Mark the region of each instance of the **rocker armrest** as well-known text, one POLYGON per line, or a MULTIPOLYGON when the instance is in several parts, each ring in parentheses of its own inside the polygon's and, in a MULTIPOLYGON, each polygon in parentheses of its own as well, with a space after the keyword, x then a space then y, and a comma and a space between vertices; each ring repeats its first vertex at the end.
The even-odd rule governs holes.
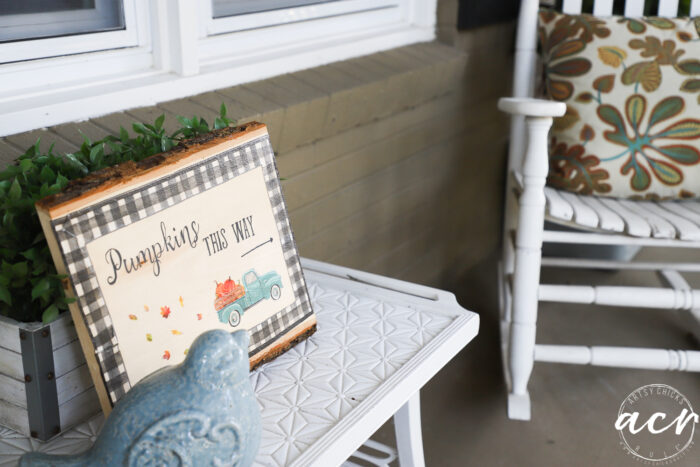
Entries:
POLYGON ((498 108, 507 113, 514 115, 520 115, 532 117, 556 117, 563 116, 566 111, 566 104, 562 102, 557 102, 543 99, 527 98, 508 97, 499 99, 498 108))

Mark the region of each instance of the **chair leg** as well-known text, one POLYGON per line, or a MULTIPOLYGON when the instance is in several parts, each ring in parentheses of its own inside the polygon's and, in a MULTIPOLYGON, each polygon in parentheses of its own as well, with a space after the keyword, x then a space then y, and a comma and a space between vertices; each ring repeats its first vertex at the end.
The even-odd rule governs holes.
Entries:
POLYGON ((533 368, 536 336, 536 326, 538 299, 536 293, 539 282, 539 273, 540 257, 537 251, 518 250, 517 258, 527 257, 528 261, 527 265, 522 264, 516 265, 514 281, 513 317, 511 324, 508 359, 509 365, 511 386, 508 398, 508 418, 522 420, 530 420, 531 416, 530 401, 527 385, 533 368), (528 295, 527 291, 536 291, 528 295))
POLYGON ((422 439, 420 407, 420 396, 418 391, 395 413, 394 418, 395 431, 397 442, 397 447, 399 459, 399 463, 401 467, 425 467, 422 439))
POLYGON ((510 368, 511 390, 508 396, 508 418, 518 420, 530 420, 531 416, 530 398, 527 386, 534 363, 534 348, 535 324, 527 325, 520 323, 513 323, 511 329, 511 338, 509 360, 510 368))
POLYGON ((529 117, 526 121, 528 128, 529 142, 523 165, 523 190, 519 200, 518 223, 515 244, 515 258, 513 276, 512 311, 508 355, 511 386, 508 398, 508 415, 510 419, 529 420, 531 415, 529 394, 527 390, 527 386, 534 363, 534 357, 542 240, 543 236, 545 203, 544 186, 548 170, 547 147, 547 134, 552 122, 550 117, 529 117))

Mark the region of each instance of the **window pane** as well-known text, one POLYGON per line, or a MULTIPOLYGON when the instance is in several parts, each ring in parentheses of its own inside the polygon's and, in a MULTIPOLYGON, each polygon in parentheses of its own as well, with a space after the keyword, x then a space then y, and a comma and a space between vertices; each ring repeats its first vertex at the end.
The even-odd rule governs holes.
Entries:
POLYGON ((123 0, 0 0, 0 42, 6 42, 50 37, 124 29, 123 0))
POLYGON ((281 9, 323 3, 327 3, 340 0, 212 0, 213 12, 213 17, 216 18, 281 9))

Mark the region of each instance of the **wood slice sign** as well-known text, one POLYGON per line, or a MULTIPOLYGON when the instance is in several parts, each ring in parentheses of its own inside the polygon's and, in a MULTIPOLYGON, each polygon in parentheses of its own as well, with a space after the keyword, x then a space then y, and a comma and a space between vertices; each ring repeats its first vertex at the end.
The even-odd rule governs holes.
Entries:
POLYGON ((69 307, 105 413, 141 378, 164 366, 181 362, 194 338, 208 329, 249 330, 251 368, 271 359, 314 332, 316 325, 289 222, 266 126, 257 122, 238 127, 222 129, 182 144, 169 152, 152 156, 140 162, 129 162, 97 172, 70 184, 63 192, 38 201, 36 207, 58 272, 69 275, 65 292, 78 300, 69 307))

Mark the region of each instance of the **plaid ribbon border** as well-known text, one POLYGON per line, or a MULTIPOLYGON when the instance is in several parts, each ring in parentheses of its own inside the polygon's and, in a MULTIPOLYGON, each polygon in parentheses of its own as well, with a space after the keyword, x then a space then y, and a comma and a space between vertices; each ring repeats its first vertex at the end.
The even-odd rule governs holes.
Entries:
POLYGON ((51 224, 60 248, 78 303, 92 340, 104 382, 113 404, 123 396, 131 387, 108 310, 86 248, 88 243, 140 220, 160 212, 258 167, 263 167, 264 179, 280 239, 284 257, 295 296, 294 302, 268 319, 250 329, 250 356, 255 355, 293 327, 295 323, 302 321, 313 314, 312 308, 287 213, 272 149, 268 134, 240 146, 223 151, 204 160, 137 188, 53 220, 51 224))

